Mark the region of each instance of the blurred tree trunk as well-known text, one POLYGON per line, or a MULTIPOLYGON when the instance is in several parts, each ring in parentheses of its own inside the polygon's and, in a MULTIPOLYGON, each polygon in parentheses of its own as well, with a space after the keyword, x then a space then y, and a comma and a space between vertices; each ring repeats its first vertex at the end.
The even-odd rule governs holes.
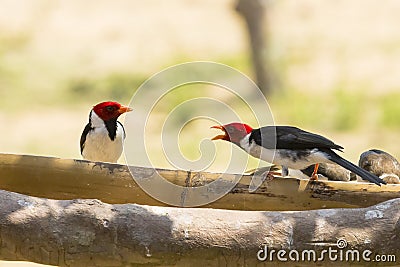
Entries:
POLYGON ((266 37, 265 24, 266 10, 265 6, 262 2, 262 0, 238 0, 236 4, 236 9, 238 13, 242 15, 246 22, 247 27, 248 31, 251 50, 253 67, 256 75, 257 84, 264 94, 264 95, 268 95, 271 91, 270 80, 269 74, 267 69, 266 58, 266 37))

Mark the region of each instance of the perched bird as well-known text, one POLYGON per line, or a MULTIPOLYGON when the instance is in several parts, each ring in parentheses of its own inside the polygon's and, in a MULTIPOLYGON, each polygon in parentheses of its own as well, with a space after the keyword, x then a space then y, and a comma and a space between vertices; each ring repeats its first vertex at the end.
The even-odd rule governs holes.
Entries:
POLYGON ((81 136, 80 143, 81 154, 85 160, 86 159, 94 161, 117 162, 123 150, 123 144, 125 137, 125 131, 123 125, 117 120, 120 115, 124 113, 133 110, 129 107, 127 107, 115 102, 107 101, 109 102, 103 102, 98 104, 93 107, 89 114, 89 122, 85 127, 81 136))
POLYGON ((359 167, 360 167, 379 177, 388 183, 395 184, 400 184, 400 164, 397 159, 388 153, 381 150, 376 149, 372 149, 361 153, 359 161, 359 167))
POLYGON ((299 170, 304 169, 311 165, 316 164, 311 178, 317 179, 318 163, 335 163, 357 174, 365 179, 378 185, 386 183, 381 179, 337 155, 333 150, 337 150, 342 151, 343 148, 325 137, 302 130, 298 128, 289 126, 268 126, 257 129, 253 129, 248 125, 241 123, 231 123, 226 125, 210 127, 224 131, 224 134, 215 136, 212 140, 223 140, 231 142, 237 145, 251 155, 255 157, 274 164, 282 166, 282 170, 290 168, 299 170))

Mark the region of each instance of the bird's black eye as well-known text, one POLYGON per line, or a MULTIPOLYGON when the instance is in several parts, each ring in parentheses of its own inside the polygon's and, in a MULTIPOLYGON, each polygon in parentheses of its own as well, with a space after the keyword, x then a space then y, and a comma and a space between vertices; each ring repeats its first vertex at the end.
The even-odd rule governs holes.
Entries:
POLYGON ((114 107, 112 106, 108 106, 107 105, 106 110, 111 112, 114 111, 114 107))

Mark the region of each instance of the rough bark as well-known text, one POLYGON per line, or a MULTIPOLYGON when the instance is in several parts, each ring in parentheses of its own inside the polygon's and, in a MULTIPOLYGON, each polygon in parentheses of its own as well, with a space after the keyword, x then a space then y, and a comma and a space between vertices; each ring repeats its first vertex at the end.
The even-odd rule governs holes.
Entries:
MULTIPOLYGON (((1 240, 0 259, 25 260, 63 266, 95 266, 160 265, 197 266, 201 264, 207 266, 243 265, 252 266, 256 264, 275 265, 286 264, 278 261, 258 262, 257 253, 263 244, 267 244, 269 249, 301 250, 308 249, 322 250, 331 247, 340 239, 345 239, 348 243, 346 249, 370 250, 374 253, 388 254, 400 256, 400 199, 394 199, 368 208, 354 209, 339 209, 287 212, 240 211, 211 209, 161 207, 132 204, 106 204, 96 200, 54 200, 38 198, 0 190, 0 228, 1 240)), ((328 262, 323 265, 343 265, 343 262, 328 262)), ((367 264, 361 260, 360 264, 367 264)), ((311 264, 305 261, 304 265, 311 264)), ((299 266, 304 263, 295 263, 299 266)))

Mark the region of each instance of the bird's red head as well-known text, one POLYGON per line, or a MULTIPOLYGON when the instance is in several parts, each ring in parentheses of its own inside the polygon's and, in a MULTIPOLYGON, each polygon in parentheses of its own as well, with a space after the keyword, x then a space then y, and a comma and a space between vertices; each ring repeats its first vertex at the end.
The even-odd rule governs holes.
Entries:
POLYGON ((211 128, 219 129, 225 132, 223 133, 225 134, 215 136, 212 140, 219 140, 219 139, 231 142, 237 144, 239 144, 242 139, 253 130, 249 125, 241 123, 231 123, 224 125, 212 126, 211 128))
POLYGON ((105 121, 107 121, 111 119, 116 119, 122 114, 126 112, 132 111, 132 108, 125 106, 122 105, 117 102, 107 101, 108 102, 103 102, 98 104, 93 107, 93 111, 102 119, 105 121))

